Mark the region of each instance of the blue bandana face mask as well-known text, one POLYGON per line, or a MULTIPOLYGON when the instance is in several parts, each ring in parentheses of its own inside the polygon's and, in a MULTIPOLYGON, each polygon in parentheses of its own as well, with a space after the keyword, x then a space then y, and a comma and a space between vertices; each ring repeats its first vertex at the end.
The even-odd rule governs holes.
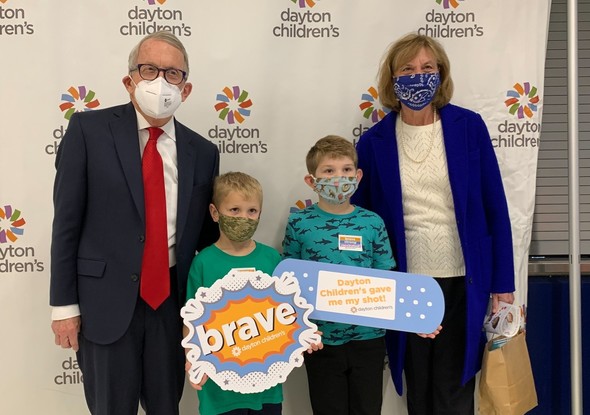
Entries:
POLYGON ((341 204, 348 200, 356 190, 357 186, 357 180, 356 176, 350 177, 342 176, 344 177, 316 178, 312 176, 314 181, 314 190, 324 199, 329 203, 334 204, 341 204))
POLYGON ((431 103, 437 90, 440 85, 440 75, 437 71, 436 73, 424 73, 394 77, 394 90, 395 94, 401 103, 413 110, 418 111, 424 108, 431 103))

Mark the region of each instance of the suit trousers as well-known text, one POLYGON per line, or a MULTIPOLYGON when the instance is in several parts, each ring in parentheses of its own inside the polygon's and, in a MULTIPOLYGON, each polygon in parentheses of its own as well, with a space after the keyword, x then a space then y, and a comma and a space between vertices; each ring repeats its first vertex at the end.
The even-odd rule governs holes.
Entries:
POLYGON ((136 307, 129 327, 123 337, 111 344, 102 345, 90 341, 80 335, 80 346, 77 357, 83 375, 85 396, 90 412, 94 415, 137 415, 139 402, 148 415, 178 415, 184 383, 184 369, 185 355, 181 345, 182 333, 182 322, 179 311, 178 291, 176 285, 176 275, 175 268, 171 268, 171 294, 155 311, 138 296, 136 307))
POLYGON ((413 415, 474 415, 474 397, 475 377, 468 381, 465 385, 461 384, 464 360, 466 321, 466 310, 465 277, 452 277, 450 278, 436 278, 443 292, 445 300, 445 311, 442 323, 442 331, 433 339, 426 339, 410 333, 407 336, 405 371, 407 386, 407 394, 408 414, 413 415))

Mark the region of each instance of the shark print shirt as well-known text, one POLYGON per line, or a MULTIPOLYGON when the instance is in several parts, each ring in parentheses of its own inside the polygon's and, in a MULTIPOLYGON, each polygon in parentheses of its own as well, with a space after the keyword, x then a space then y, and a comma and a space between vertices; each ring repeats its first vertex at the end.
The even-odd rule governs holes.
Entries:
MULTIPOLYGON (((386 229, 382 219, 376 214, 363 208, 355 206, 353 213, 340 215, 328 213, 324 211, 315 204, 292 214, 289 217, 283 242, 283 257, 386 270, 393 270, 396 264, 392 252, 386 229)), ((381 337, 386 333, 383 329, 314 320, 322 334, 322 341, 328 345, 339 345, 354 340, 366 340, 381 337)))

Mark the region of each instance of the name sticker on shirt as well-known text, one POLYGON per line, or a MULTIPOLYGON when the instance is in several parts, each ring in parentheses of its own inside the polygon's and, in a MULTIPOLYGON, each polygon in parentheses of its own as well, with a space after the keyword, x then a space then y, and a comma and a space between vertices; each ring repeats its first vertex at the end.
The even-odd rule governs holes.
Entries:
POLYGON ((201 287, 180 311, 189 332, 182 342, 182 346, 188 349, 187 358, 191 365, 189 376, 192 383, 199 383, 205 374, 222 389, 243 393, 254 393, 263 391, 285 381, 290 372, 303 364, 303 354, 310 346, 321 341, 316 325, 310 322, 308 318, 313 308, 300 294, 300 288, 296 278, 286 275, 280 278, 247 268, 233 269, 223 278, 218 280, 209 288, 201 287))
POLYGON ((233 268, 229 271, 231 272, 233 271, 240 272, 255 272, 256 270, 255 268, 251 267, 248 267, 244 268, 233 268))
POLYGON ((422 275, 310 261, 291 259, 284 259, 275 269, 273 274, 282 278, 289 276, 297 278, 301 289, 301 294, 314 308, 309 317, 313 319, 417 333, 432 333, 440 325, 444 312, 444 298, 440 287, 434 278, 422 275))
POLYGON ((348 235, 338 235, 338 244, 339 250, 352 251, 363 251, 362 242, 362 236, 348 235))

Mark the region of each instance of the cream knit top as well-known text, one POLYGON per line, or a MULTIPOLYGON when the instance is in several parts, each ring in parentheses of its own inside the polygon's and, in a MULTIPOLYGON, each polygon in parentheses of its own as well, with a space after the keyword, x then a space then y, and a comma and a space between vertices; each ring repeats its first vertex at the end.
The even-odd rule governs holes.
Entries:
POLYGON ((399 115, 396 130, 402 191, 408 272, 438 277, 465 276, 465 265, 460 243, 448 173, 446 154, 443 141, 442 126, 440 119, 434 125, 414 126, 403 123, 399 115))

